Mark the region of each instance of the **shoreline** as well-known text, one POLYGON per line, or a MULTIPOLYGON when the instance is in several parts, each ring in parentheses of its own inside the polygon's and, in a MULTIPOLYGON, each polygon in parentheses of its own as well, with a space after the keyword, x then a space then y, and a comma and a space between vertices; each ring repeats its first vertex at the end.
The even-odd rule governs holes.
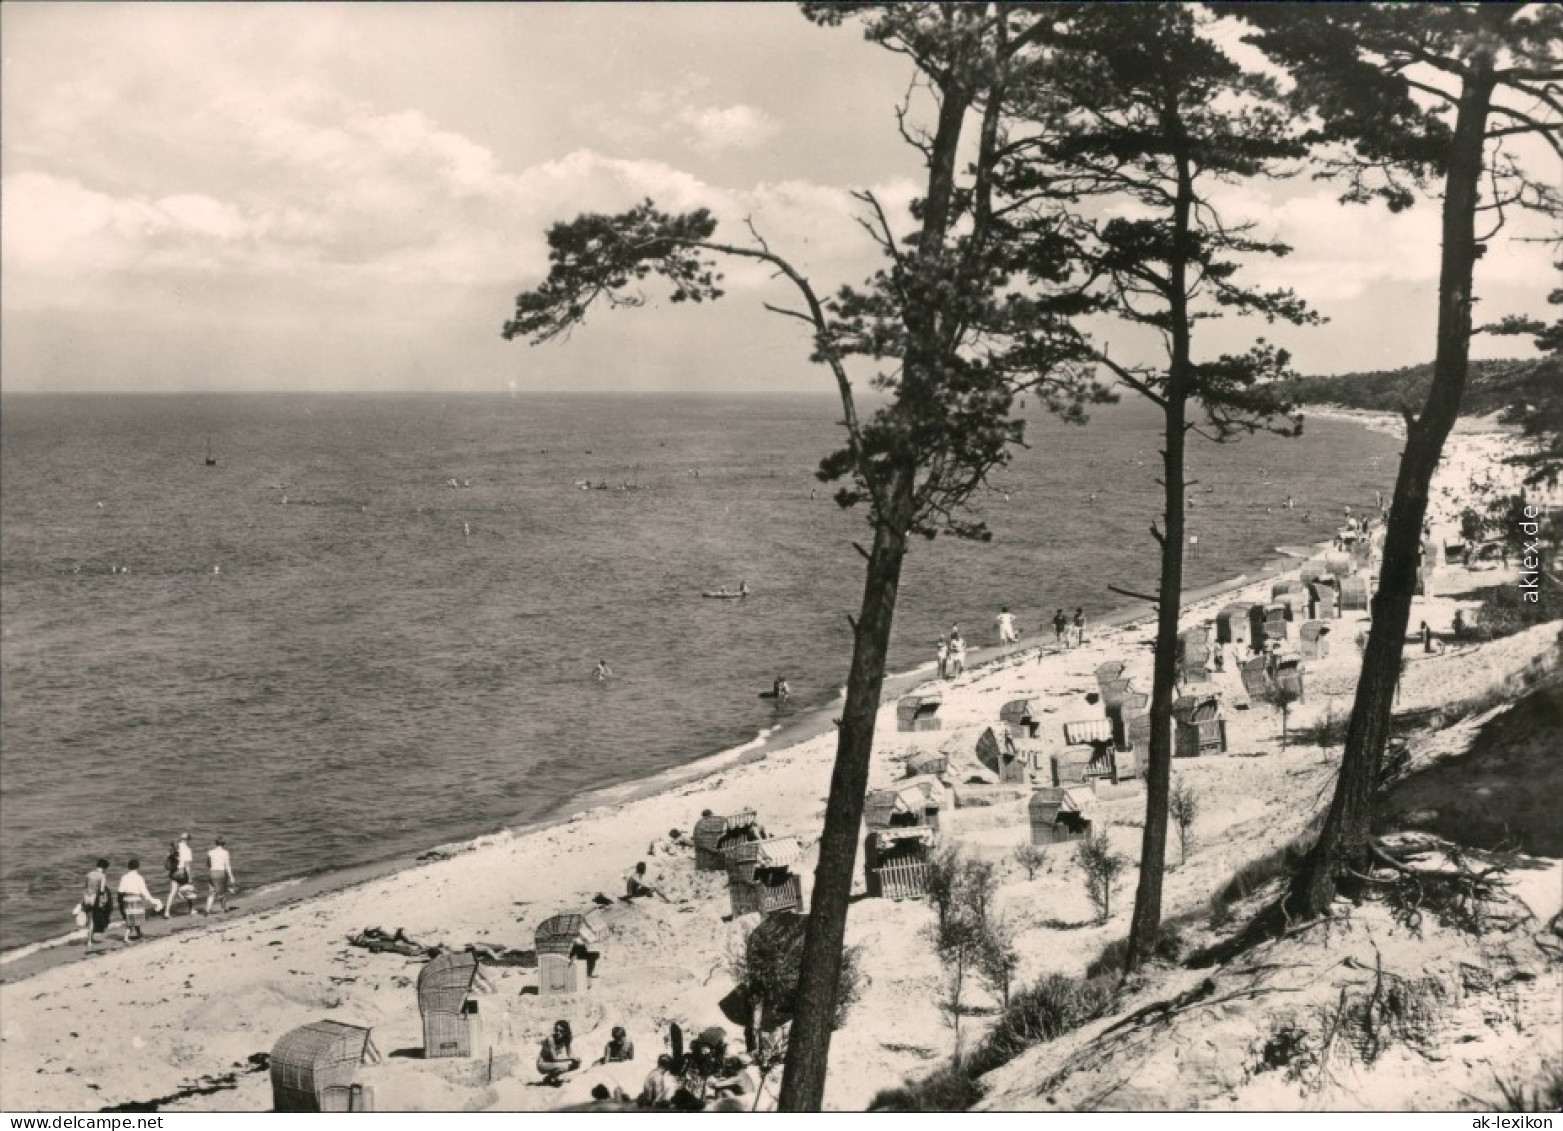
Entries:
MULTIPOLYGON (((795 717, 776 724, 751 740, 644 777, 590 789, 543 817, 456 840, 438 841, 418 852, 405 852, 384 859, 272 881, 240 892, 243 902, 235 913, 217 920, 189 913, 166 920, 148 915, 148 941, 187 934, 347 892, 495 845, 540 834, 621 806, 671 794, 722 773, 809 743, 830 732, 843 699, 839 694, 825 704, 800 708, 795 717)), ((72 947, 83 937, 80 928, 0 952, 0 985, 16 983, 82 958, 72 947)), ((1279 546, 1260 568, 1183 591, 1184 608, 1281 574, 1296 562, 1328 545, 1328 540, 1307 549, 1279 546)), ((1058 653, 1050 644, 1020 643, 999 655, 997 645, 972 646, 968 654, 977 657, 964 671, 970 681, 1016 663, 1058 653)), ((922 686, 939 683, 932 661, 905 671, 886 673, 881 693, 881 710, 922 686)), ((1110 608, 1093 621, 1091 634, 1131 628, 1154 618, 1154 611, 1133 602, 1110 608)))

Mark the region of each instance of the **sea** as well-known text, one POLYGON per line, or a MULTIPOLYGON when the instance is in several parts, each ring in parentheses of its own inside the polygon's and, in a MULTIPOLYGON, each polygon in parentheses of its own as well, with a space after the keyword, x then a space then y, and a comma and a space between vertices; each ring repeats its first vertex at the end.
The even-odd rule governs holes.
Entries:
MULTIPOLYGON (((841 697, 865 570, 853 543, 871 538, 864 511, 841 509, 813 471, 842 441, 838 403, 824 396, 526 395, 6 396, 0 404, 0 945, 9 951, 61 935, 93 859, 139 856, 156 884, 169 840, 189 830, 199 851, 224 834, 246 888, 316 876, 561 816, 594 791, 655 776, 738 746, 785 742, 790 722, 841 697), (759 698, 779 675, 791 684, 790 704, 759 698), (745 600, 704 599, 705 590, 749 586, 745 600)), ((995 616, 1007 605, 1030 643, 1048 637, 1055 607, 1096 617, 1127 602, 1105 587, 1154 590, 1158 555, 1148 529, 1159 510, 1158 413, 1135 400, 1095 409, 1083 428, 1030 407, 1026 444, 974 502, 992 541, 917 540, 905 568, 889 662, 892 672, 927 668, 936 638, 958 623, 980 663, 996 643, 995 616)), ((1399 441, 1346 422, 1310 421, 1301 438, 1190 444, 1190 588, 1258 569, 1284 546, 1329 538, 1346 506, 1365 508, 1392 485, 1399 441)))

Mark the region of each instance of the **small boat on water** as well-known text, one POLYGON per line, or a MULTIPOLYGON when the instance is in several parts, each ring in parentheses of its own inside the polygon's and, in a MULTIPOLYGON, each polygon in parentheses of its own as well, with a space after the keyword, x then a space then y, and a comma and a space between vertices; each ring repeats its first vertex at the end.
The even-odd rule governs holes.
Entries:
POLYGON ((746 598, 750 592, 745 580, 736 591, 730 590, 725 587, 714 591, 704 591, 701 596, 710 599, 737 599, 746 598))
POLYGON ((206 442, 205 466, 210 467, 216 466, 218 461, 213 455, 211 449, 210 440, 208 436, 206 442))

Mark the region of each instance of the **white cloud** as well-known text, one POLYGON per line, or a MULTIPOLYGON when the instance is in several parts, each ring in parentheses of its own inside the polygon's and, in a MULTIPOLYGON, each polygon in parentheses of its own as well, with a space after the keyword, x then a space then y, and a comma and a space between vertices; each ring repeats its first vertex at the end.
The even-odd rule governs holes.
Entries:
POLYGON ((732 150, 756 150, 779 133, 779 124, 763 111, 747 105, 738 104, 726 107, 685 107, 676 118, 685 128, 688 141, 696 149, 704 153, 711 154, 732 150))

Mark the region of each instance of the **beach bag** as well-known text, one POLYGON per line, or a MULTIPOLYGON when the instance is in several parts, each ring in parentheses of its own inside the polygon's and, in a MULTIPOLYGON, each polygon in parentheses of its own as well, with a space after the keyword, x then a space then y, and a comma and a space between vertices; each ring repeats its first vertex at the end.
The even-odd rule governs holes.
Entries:
POLYGON ((74 908, 72 913, 75 924, 78 928, 82 928, 86 926, 88 921, 88 916, 86 911, 82 904, 79 902, 74 908))

